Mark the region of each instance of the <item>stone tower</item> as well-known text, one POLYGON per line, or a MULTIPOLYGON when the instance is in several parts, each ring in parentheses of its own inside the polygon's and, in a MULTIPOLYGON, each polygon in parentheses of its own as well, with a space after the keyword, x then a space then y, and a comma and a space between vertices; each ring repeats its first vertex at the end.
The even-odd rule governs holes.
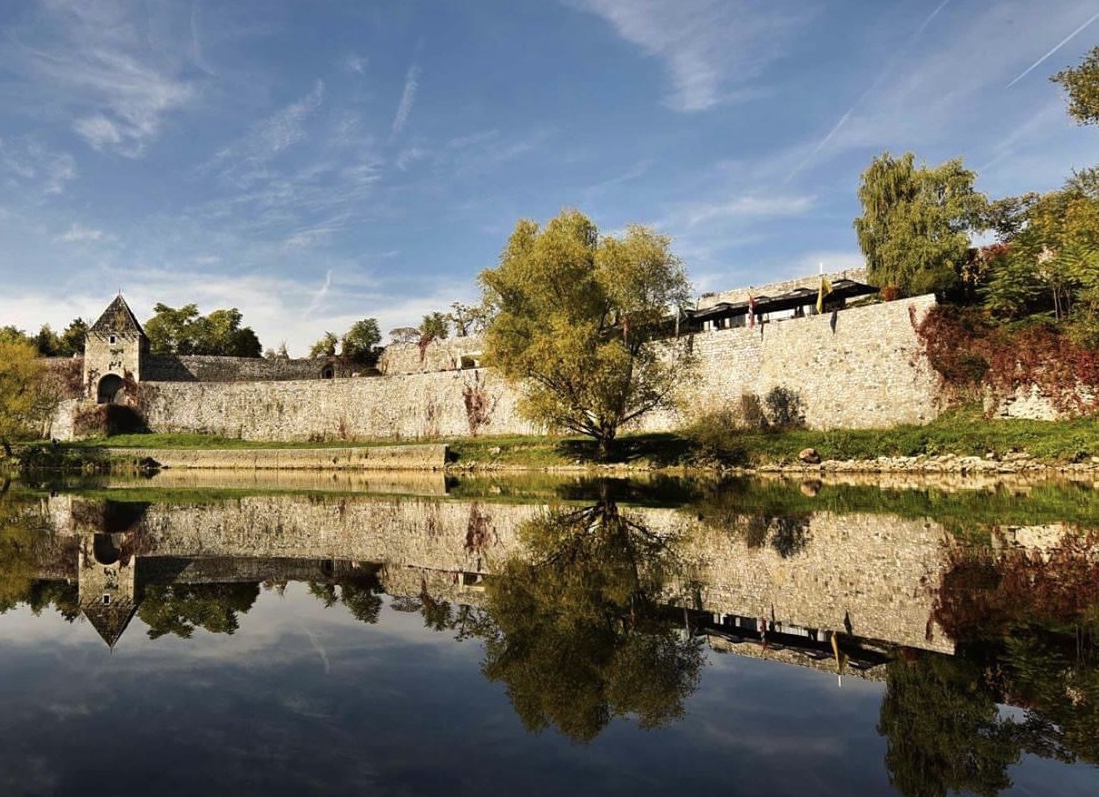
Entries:
POLYGON ((148 340, 139 322, 120 293, 87 332, 84 359, 84 383, 87 396, 96 398, 97 403, 117 403, 122 400, 125 381, 140 381, 142 360, 149 354, 148 340))

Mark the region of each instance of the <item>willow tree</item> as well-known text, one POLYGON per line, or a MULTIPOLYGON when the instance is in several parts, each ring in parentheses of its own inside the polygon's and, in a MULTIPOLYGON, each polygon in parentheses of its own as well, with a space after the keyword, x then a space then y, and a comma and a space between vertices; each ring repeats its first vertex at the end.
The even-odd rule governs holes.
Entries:
POLYGON ((861 176, 858 196, 864 213, 854 223, 860 247, 865 257, 870 281, 881 286, 896 286, 906 295, 948 291, 957 283, 959 266, 965 262, 970 244, 970 234, 984 226, 988 206, 987 199, 974 188, 975 173, 964 168, 961 159, 953 159, 934 167, 916 166, 912 152, 896 158, 887 152, 876 157, 861 176))
POLYGON ((533 421, 595 438, 604 457, 621 426, 669 402, 676 383, 689 363, 686 347, 671 341, 659 347, 649 345, 653 336, 688 299, 689 288, 681 262, 670 250, 670 239, 646 227, 632 225, 620 236, 600 236, 594 223, 577 210, 565 210, 542 228, 532 220, 519 220, 500 258, 499 267, 482 272, 480 279, 493 317, 486 331, 486 348, 492 362, 507 378, 523 382, 526 388, 521 410, 533 421))

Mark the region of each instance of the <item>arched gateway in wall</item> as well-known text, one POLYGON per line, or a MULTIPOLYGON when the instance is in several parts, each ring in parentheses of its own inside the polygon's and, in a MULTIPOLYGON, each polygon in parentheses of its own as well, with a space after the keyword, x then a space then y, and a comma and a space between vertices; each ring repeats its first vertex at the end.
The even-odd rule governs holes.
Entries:
POLYGON ((123 379, 119 375, 112 373, 108 373, 99 381, 96 393, 96 400, 98 404, 103 404, 116 403, 123 389, 123 379))

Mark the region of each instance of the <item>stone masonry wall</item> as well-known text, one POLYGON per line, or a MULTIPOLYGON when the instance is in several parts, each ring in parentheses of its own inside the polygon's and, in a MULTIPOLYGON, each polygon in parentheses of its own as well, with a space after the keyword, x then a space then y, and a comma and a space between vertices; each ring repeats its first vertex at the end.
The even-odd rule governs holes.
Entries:
POLYGON ((483 345, 483 339, 479 336, 466 336, 430 341, 422 351, 417 344, 392 344, 385 349, 380 358, 377 368, 385 375, 411 374, 455 370, 462 368, 462 357, 471 358, 480 362, 483 345))
POLYGON ((521 418, 517 411, 518 393, 486 368, 461 371, 366 378, 305 381, 217 383, 142 383, 142 408, 149 428, 164 432, 199 432, 252 440, 357 440, 382 438, 401 440, 472 435, 470 416, 466 408, 466 396, 481 393, 488 411, 485 424, 473 424, 479 434, 538 434, 541 430, 521 418))
POLYGON ((763 397, 778 385, 796 392, 802 401, 807 425, 813 428, 863 428, 886 427, 899 423, 927 423, 936 417, 938 390, 936 376, 921 354, 911 317, 914 312, 917 322, 936 302, 931 295, 912 299, 847 309, 837 313, 834 331, 829 314, 786 319, 749 328, 726 329, 695 335, 693 346, 699 362, 698 381, 680 392, 680 410, 653 415, 645 420, 644 428, 655 430, 673 428, 700 411, 737 401, 744 392, 763 397))
POLYGON ((190 355, 149 355, 142 363, 141 379, 145 381, 222 382, 268 381, 320 379, 326 360, 322 359, 255 358, 190 355))
MULTIPOLYGON (((457 368, 463 358, 480 351, 482 341, 472 337, 431 343, 420 366, 418 346, 403 347, 383 364, 388 375, 382 377, 324 380, 314 378, 282 381, 142 381, 140 403, 148 425, 153 431, 209 433, 254 440, 415 439, 500 434, 537 434, 543 430, 518 415, 519 391, 489 368, 457 368), (479 420, 468 411, 470 397, 480 399, 487 412, 479 420), (415 366, 437 369, 425 373, 408 371, 415 366)), ((783 386, 799 395, 811 428, 874 428, 903 423, 927 423, 938 414, 937 379, 921 354, 913 323, 935 304, 933 295, 841 310, 833 329, 830 315, 786 319, 757 326, 698 333, 689 340, 699 364, 696 378, 683 380, 675 409, 646 415, 637 428, 644 431, 669 431, 680 427, 702 411, 738 401, 743 392, 763 397, 774 387, 783 386)), ((220 361, 219 368, 235 358, 201 358, 220 361)), ((68 429, 63 421, 54 428, 68 429)))

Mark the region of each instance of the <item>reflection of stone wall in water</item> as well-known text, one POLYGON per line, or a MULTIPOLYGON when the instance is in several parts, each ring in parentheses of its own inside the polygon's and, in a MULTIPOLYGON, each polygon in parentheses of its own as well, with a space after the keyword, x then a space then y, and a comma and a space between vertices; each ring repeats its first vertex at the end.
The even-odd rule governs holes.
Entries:
MULTIPOLYGON (((622 507, 623 513, 660 534, 684 534, 675 552, 688 569, 681 583, 668 584, 667 597, 681 604, 697 587, 703 611, 773 619, 778 622, 808 628, 843 629, 846 619, 855 635, 916 647, 952 651, 952 644, 935 629, 928 640, 932 598, 942 572, 945 533, 939 525, 875 515, 834 515, 822 512, 809 516, 806 545, 788 558, 769 548, 751 549, 740 535, 707 527, 674 509, 622 507)), ((385 585, 392 594, 417 595, 425 583, 432 594, 465 602, 479 601, 467 574, 492 573, 507 557, 520 554, 519 525, 545 511, 541 506, 417 498, 335 498, 323 500, 273 496, 200 506, 152 506, 134 530, 141 534, 142 557, 271 557, 379 562, 385 565, 385 585)), ((54 500, 55 518, 64 518, 66 504, 75 500, 64 496, 54 500)))

